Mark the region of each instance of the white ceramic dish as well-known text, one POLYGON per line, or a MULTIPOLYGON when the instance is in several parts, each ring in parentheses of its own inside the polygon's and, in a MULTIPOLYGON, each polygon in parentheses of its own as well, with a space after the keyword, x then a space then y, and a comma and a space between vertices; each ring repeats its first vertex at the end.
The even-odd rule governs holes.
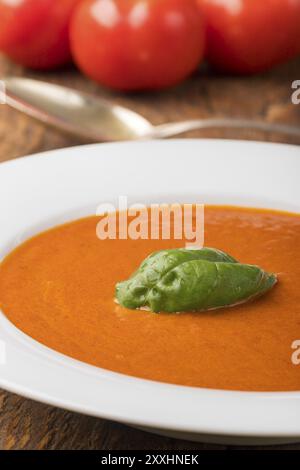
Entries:
MULTIPOLYGON (((219 203, 284 209, 300 212, 300 148, 292 146, 232 141, 194 140, 174 140, 163 142, 126 143, 85 146, 60 150, 13 161, 0 165, 0 257, 29 236, 52 225, 88 214, 94 214, 98 203, 115 201, 119 195, 126 195, 136 202, 192 202, 219 203)), ((1 350, 5 345, 6 359, 0 366, 0 387, 40 401, 91 415, 112 419, 163 434, 200 441, 249 444, 300 441, 300 393, 254 393, 201 389, 158 383, 126 376, 90 366, 57 353, 36 342, 19 331, 0 312, 0 330, 1 350)))

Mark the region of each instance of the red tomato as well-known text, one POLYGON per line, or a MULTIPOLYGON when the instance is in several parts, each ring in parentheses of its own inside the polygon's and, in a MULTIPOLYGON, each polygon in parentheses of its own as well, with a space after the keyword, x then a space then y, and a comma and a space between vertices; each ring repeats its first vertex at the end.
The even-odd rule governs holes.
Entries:
POLYGON ((81 70, 93 79, 105 85, 116 89, 125 90, 158 89, 177 84, 195 70, 203 57, 204 49, 204 31, 202 15, 195 0, 86 0, 79 5, 72 19, 71 32, 71 44, 74 58, 81 70))
POLYGON ((79 0, 0 0, 0 50, 17 62, 29 67, 40 69, 49 69, 60 65, 70 60, 71 56, 69 42, 69 24, 72 11, 79 0))
POLYGON ((219 69, 239 73, 250 73, 261 72, 287 60, 300 53, 300 0, 197 0, 206 17, 207 29, 207 59, 219 69))

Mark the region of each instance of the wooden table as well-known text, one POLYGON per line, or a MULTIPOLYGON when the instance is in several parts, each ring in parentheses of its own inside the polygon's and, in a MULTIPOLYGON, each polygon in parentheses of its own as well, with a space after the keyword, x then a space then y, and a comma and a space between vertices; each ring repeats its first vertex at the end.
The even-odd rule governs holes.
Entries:
MULTIPOLYGON (((28 72, 0 57, 0 78, 6 74, 24 75, 70 86, 106 97, 117 103, 126 105, 141 113, 155 124, 184 119, 221 116, 258 118, 273 122, 284 122, 300 126, 300 105, 293 105, 291 101, 291 82, 300 78, 300 59, 292 62, 264 75, 242 78, 217 75, 205 68, 178 87, 164 92, 124 95, 103 89, 82 76, 75 69, 70 68, 53 73, 43 74, 28 72)), ((155 450, 206 449, 224 450, 229 447, 193 443, 160 437, 139 431, 126 426, 69 412, 34 402, 4 391, 0 391, 0 449, 105 449, 110 450, 151 449, 155 450)), ((80 144, 80 140, 45 127, 41 124, 1 104, 0 109, 0 162, 37 152, 80 144)), ((249 138, 259 140, 284 141, 290 143, 300 143, 299 139, 248 131, 228 130, 210 130, 191 133, 187 136, 200 137, 249 138)), ((300 445, 279 446, 275 449, 300 449, 300 445)))

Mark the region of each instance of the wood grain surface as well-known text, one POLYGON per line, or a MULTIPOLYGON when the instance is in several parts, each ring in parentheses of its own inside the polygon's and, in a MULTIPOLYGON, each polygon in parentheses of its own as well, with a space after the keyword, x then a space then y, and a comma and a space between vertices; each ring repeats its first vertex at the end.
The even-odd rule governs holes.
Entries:
MULTIPOLYGON (((253 77, 235 77, 218 75, 205 67, 180 86, 163 92, 123 95, 102 88, 80 75, 78 71, 71 67, 52 73, 43 74, 30 72, 0 57, 0 79, 6 75, 25 76, 62 84, 104 96, 116 103, 126 105, 141 113, 155 124, 191 118, 224 116, 258 118, 271 122, 282 122, 300 126, 300 105, 292 105, 291 98, 293 81, 300 78, 300 59, 280 67, 268 73, 253 77)), ((0 449, 97 449, 114 450, 147 449, 160 450, 207 449, 226 450, 228 446, 201 444, 160 437, 104 420, 84 416, 34 402, 13 394, 0 390, 0 449)), ((0 105, 0 162, 37 152, 81 144, 80 140, 47 127, 4 105, 0 105)), ((207 137, 240 138, 299 144, 299 139, 261 132, 233 130, 207 130, 186 134, 187 137, 207 137)), ((286 446, 278 446, 274 449, 300 449, 300 443, 286 446)))

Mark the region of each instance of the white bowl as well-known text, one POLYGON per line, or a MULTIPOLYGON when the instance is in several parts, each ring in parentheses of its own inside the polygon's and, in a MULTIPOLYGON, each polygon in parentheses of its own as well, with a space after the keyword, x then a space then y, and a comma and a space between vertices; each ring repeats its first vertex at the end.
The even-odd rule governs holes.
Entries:
MULTIPOLYGON (((119 195, 126 195, 135 202, 196 202, 230 204, 274 208, 300 212, 300 149, 294 146, 235 141, 190 140, 92 145, 70 148, 33 156, 0 165, 0 258, 29 236, 55 224, 89 214, 95 214, 98 203, 116 201, 119 195)), ((300 392, 268 393, 236 392, 179 386, 138 379, 91 366, 60 354, 38 343, 18 330, 0 312, 0 347, 6 351, 6 359, 0 367, 0 386, 21 395, 60 407, 129 424, 162 434, 201 441, 248 444, 290 442, 300 440, 300 392)))

